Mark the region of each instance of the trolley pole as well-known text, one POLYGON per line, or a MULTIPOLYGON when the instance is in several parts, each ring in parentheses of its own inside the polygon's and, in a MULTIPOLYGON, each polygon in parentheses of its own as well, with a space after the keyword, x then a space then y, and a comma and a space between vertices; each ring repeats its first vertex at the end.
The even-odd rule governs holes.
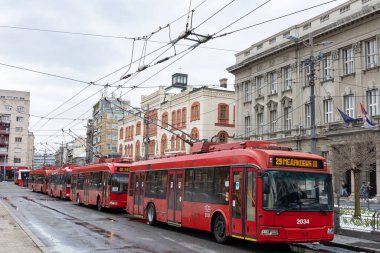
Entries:
POLYGON ((149 137, 149 103, 147 106, 147 111, 145 115, 146 134, 145 137, 145 160, 149 160, 149 140, 150 142, 149 137))
POLYGON ((314 62, 314 55, 313 57, 314 46, 312 33, 309 34, 310 55, 310 63, 309 61, 310 67, 310 74, 309 78, 310 92, 310 104, 311 116, 310 114, 311 120, 311 129, 310 133, 311 141, 311 150, 310 150, 312 154, 316 154, 316 140, 317 142, 316 136, 315 115, 315 82, 314 77, 315 73, 314 62))

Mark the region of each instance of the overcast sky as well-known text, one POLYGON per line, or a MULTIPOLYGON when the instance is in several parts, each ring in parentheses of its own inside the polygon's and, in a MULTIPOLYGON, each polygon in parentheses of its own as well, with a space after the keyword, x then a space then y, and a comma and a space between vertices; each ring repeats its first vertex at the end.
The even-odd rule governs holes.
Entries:
MULTIPOLYGON (((42 120, 37 116, 45 116, 57 107, 62 106, 48 116, 52 118, 85 119, 91 117, 91 108, 100 97, 101 86, 87 84, 89 83, 123 85, 127 87, 116 90, 117 97, 121 94, 135 106, 139 106, 141 94, 150 94, 160 85, 167 86, 171 84, 171 75, 180 72, 189 74, 189 85, 209 85, 218 84, 221 78, 228 78, 228 84, 232 86, 235 78, 225 69, 235 63, 235 54, 255 43, 291 26, 298 24, 346 1, 338 0, 323 6, 223 37, 211 40, 184 56, 179 53, 196 42, 181 40, 175 48, 168 46, 164 47, 169 40, 169 36, 173 39, 178 37, 186 28, 188 10, 196 8, 193 13, 192 24, 196 33, 203 35, 213 34, 262 4, 263 6, 222 32, 227 32, 319 4, 329 2, 329 0, 199 0, 79 0, 52 0, 48 1, 36 0, 1 0, 0 8, 0 89, 29 91, 31 95, 30 129, 35 135, 35 145, 39 151, 47 148, 47 143, 57 149, 59 143, 72 140, 71 135, 63 135, 61 129, 71 129, 76 135, 84 135, 86 120, 42 120), (130 63, 132 52, 134 61, 128 73, 135 73, 139 66, 178 54, 170 60, 146 69, 128 81, 117 82, 128 69, 128 67, 106 77, 105 76, 130 63), (2 65, 10 65, 79 80, 73 81, 26 71, 2 65), (132 40, 147 35, 158 30, 146 43, 140 39, 132 40), (19 29, 15 27, 70 32, 64 33, 19 29), (144 55, 143 50, 146 44, 146 54, 156 51, 138 61, 144 55), (68 33, 79 33, 105 36, 87 36, 68 33), (212 15, 226 5, 228 5, 213 17, 208 19, 212 15), (131 90, 132 85, 140 87, 131 90), (170 23, 170 30, 165 26, 170 23)), ((108 95, 116 88, 107 88, 108 95)))

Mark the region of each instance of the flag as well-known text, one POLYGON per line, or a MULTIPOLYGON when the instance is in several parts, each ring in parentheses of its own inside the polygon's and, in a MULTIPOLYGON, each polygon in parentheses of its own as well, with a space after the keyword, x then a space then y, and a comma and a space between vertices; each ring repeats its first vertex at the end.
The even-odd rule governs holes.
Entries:
POLYGON ((371 120, 369 117, 367 112, 364 107, 362 103, 360 103, 361 112, 364 125, 365 128, 372 128, 376 126, 371 120))
POLYGON ((357 120, 349 116, 337 108, 337 109, 341 116, 344 122, 348 124, 348 123, 356 121, 357 120))

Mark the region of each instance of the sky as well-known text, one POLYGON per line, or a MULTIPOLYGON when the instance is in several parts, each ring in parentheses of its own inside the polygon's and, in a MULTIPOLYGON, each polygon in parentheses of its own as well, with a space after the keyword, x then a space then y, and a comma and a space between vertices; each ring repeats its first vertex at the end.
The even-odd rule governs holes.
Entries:
POLYGON ((53 151, 63 142, 69 142, 76 136, 85 135, 86 120, 91 117, 91 109, 104 92, 129 100, 133 106, 139 106, 141 96, 155 91, 158 86, 170 86, 172 73, 188 73, 188 84, 196 86, 203 85, 218 85, 221 78, 228 78, 228 86, 233 88, 234 78, 226 69, 236 63, 235 54, 276 33, 307 20, 347 1, 343 0, 194 0, 61 0, 1 0, 0 8, 0 89, 26 91, 30 92, 30 130, 35 136, 35 146, 38 151, 53 151), (180 40, 173 46, 168 42, 176 39, 189 27, 195 28, 193 32, 204 36, 224 33, 255 24, 324 3, 322 6, 225 36, 209 40, 192 50, 188 48, 197 42, 188 40, 180 40), (119 81, 124 74, 133 74, 130 78, 119 81), (152 64, 167 57, 171 59, 158 64, 152 64), (138 67, 149 65, 145 70, 138 72, 138 67), (108 84, 112 87, 104 88, 108 84))

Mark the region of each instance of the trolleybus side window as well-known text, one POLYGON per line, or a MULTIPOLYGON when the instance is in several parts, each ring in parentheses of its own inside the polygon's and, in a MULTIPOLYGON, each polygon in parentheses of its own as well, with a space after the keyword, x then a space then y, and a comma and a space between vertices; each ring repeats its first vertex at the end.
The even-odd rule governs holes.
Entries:
POLYGON ((205 202, 213 204, 228 204, 229 175, 229 167, 213 167, 209 168, 202 168, 192 169, 186 170, 185 177, 185 201, 200 202, 205 202))
POLYGON ((130 174, 113 174, 110 179, 110 184, 111 192, 116 193, 125 193, 128 191, 129 175, 130 174))
POLYGON ((84 186, 84 179, 85 179, 83 174, 79 174, 77 180, 77 189, 81 189, 82 190, 84 186))
POLYGON ((168 172, 166 171, 151 171, 147 173, 146 182, 146 189, 145 196, 148 197, 153 198, 164 199, 166 198, 167 186, 167 178, 168 172))
POLYGON ((102 173, 100 172, 93 172, 92 174, 91 172, 90 185, 90 189, 98 190, 100 188, 102 179, 102 173))

